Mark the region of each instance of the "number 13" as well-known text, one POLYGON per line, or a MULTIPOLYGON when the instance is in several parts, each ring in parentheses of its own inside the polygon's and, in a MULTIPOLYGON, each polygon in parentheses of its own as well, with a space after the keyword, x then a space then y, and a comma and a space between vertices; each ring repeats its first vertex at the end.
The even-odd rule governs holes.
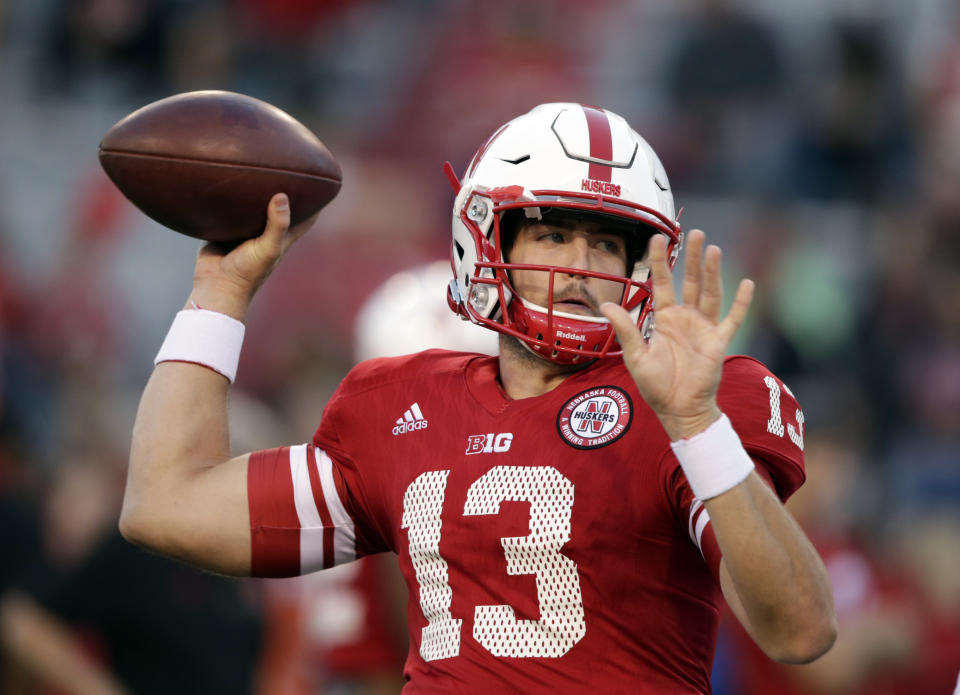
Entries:
MULTIPOLYGON (((784 436, 784 426, 781 416, 781 386, 775 378, 769 375, 764 378, 764 382, 769 390, 771 415, 767 425, 767 431, 780 437, 784 436)), ((795 414, 797 429, 791 423, 787 423, 786 430, 791 441, 802 450, 804 449, 803 433, 804 417, 803 412, 798 408, 795 414)), ((783 389, 792 396, 792 392, 784 384, 783 389)))
MULTIPOLYGON (((574 497, 574 484, 553 467, 496 466, 469 487, 463 514, 467 516, 498 514, 502 501, 528 501, 530 505, 530 533, 526 536, 501 538, 509 575, 535 574, 540 614, 540 620, 519 620, 510 605, 483 605, 474 607, 473 637, 496 657, 560 657, 582 639, 586 630, 577 564, 559 551, 570 540, 570 521, 574 497)), ((420 589, 420 606, 428 623, 421 631, 420 655, 426 661, 455 657, 460 653, 462 619, 454 619, 451 614, 452 591, 449 581, 447 561, 438 553, 442 523, 441 515, 449 470, 423 472, 405 490, 401 528, 408 529, 409 553, 420 589)))

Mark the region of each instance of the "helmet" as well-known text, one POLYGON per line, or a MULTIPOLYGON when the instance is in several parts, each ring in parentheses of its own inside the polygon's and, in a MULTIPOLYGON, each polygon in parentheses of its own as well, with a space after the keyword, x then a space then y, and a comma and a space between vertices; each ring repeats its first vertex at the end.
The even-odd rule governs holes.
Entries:
POLYGON ((462 181, 458 181, 449 163, 443 167, 457 194, 453 209, 451 259, 454 276, 448 287, 448 305, 462 318, 515 337, 535 353, 560 364, 574 364, 589 359, 622 355, 612 327, 606 317, 582 316, 554 310, 552 295, 543 307, 518 296, 511 284, 510 270, 537 270, 547 273, 550 288, 555 274, 569 273, 623 284, 620 305, 628 310, 646 336, 652 328, 652 289, 647 265, 635 261, 624 278, 580 269, 509 263, 500 226, 506 211, 521 210, 526 218, 537 219, 565 210, 630 224, 634 245, 644 249, 651 234, 662 233, 668 238, 667 252, 671 268, 679 255, 682 238, 666 173, 654 150, 619 116, 603 109, 571 103, 544 104, 500 127, 475 154, 462 181))
POLYGON ((391 276, 365 301, 358 314, 355 326, 355 356, 357 360, 407 354, 430 348, 436 348, 490 354, 496 354, 497 348, 496 336, 470 323, 459 321, 451 315, 440 293, 449 282, 450 272, 449 261, 436 260, 404 270, 391 276))

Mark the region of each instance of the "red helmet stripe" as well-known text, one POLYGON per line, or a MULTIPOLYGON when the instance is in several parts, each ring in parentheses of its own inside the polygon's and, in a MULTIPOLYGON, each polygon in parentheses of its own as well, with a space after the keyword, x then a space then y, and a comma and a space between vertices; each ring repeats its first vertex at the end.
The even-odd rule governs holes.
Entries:
POLYGON ((469 166, 465 178, 472 177, 476 170, 486 151, 493 143, 501 133, 505 131, 510 124, 508 123, 502 126, 492 135, 483 144, 475 154, 469 166))
MULTIPOLYGON (((582 105, 586 117, 590 144, 590 158, 608 161, 612 161, 612 135, 611 128, 607 114, 603 110, 590 106, 582 105)), ((604 165, 591 162, 589 165, 588 178, 606 182, 611 182, 612 168, 608 165, 604 165)))

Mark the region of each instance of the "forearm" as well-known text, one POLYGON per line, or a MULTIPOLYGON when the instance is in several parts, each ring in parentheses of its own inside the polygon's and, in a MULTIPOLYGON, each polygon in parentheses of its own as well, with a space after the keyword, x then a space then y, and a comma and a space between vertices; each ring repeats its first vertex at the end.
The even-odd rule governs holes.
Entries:
POLYGON ((0 599, 0 643, 7 654, 44 685, 56 687, 58 692, 73 695, 123 695, 126 691, 111 675, 85 657, 64 627, 31 599, 20 594, 7 594, 0 599))
POLYGON ((763 480, 754 471, 742 483, 705 503, 722 556, 721 581, 730 583, 724 589, 731 606, 757 643, 774 659, 787 662, 810 661, 829 649, 837 633, 831 586, 821 559, 806 536, 763 480))

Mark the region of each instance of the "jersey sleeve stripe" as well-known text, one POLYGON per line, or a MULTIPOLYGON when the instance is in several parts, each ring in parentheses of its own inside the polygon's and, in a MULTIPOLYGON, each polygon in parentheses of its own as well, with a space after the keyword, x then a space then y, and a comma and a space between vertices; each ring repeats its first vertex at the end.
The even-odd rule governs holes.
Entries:
POLYGON ((307 573, 324 568, 323 542, 324 526, 312 489, 307 462, 307 444, 290 448, 290 467, 294 485, 294 503, 300 523, 300 557, 301 573, 307 573))
POLYGON ((285 447, 253 453, 248 465, 248 490, 251 527, 251 572, 253 576, 266 577, 286 577, 300 574, 300 553, 299 549, 300 527, 298 516, 292 501, 294 493, 289 464, 289 450, 285 447))
POLYGON ((703 505, 703 503, 699 498, 694 498, 693 504, 691 506, 689 513, 688 534, 692 541, 696 542, 696 538, 694 530, 695 517, 697 513, 703 505))
POLYGON ((696 533, 695 540, 696 545, 703 555, 703 549, 701 540, 704 531, 707 525, 710 521, 709 513, 708 513, 705 508, 697 520, 695 532, 696 533))
POLYGON ((325 569, 334 566, 334 541, 333 536, 334 530, 327 503, 323 494, 319 471, 315 463, 314 447, 308 446, 305 456, 305 463, 309 476, 310 485, 314 503, 319 513, 323 528, 322 545, 322 568, 325 569))
POLYGON ((688 528, 688 532, 691 539, 696 545, 703 555, 703 549, 701 541, 705 527, 710 521, 709 514, 699 498, 694 498, 690 508, 688 528))
POLYGON ((316 464, 327 509, 329 510, 334 530, 333 534, 334 564, 340 564, 356 560, 356 539, 354 523, 341 501, 334 481, 332 460, 325 452, 319 449, 314 449, 316 464))

